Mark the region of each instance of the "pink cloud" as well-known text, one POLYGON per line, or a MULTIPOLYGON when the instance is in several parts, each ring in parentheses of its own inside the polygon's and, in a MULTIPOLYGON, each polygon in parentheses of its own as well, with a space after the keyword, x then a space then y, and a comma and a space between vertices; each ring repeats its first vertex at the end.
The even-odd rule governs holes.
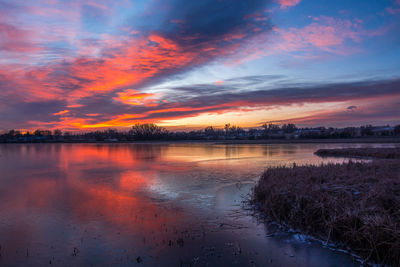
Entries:
POLYGON ((291 58, 314 59, 320 59, 329 57, 331 55, 347 55, 359 53, 363 50, 361 44, 365 39, 378 36, 382 36, 388 32, 389 28, 385 27, 374 29, 365 29, 362 20, 356 18, 352 20, 335 18, 333 17, 322 16, 311 18, 312 22, 308 25, 302 28, 292 27, 287 29, 283 28, 274 27, 271 33, 262 34, 255 36, 247 41, 247 43, 237 56, 229 60, 227 64, 239 64, 242 62, 257 59, 265 56, 290 53, 291 58))
POLYGON ((314 22, 303 28, 276 29, 283 40, 281 47, 282 50, 299 50, 306 49, 310 47, 313 47, 330 52, 342 53, 338 50, 332 50, 332 47, 337 47, 343 45, 346 41, 361 42, 361 36, 366 34, 361 28, 361 24, 359 22, 347 20, 342 20, 330 17, 320 17, 314 19, 314 22))
POLYGON ((259 17, 262 17, 262 14, 259 12, 255 12, 257 13, 248 14, 243 17, 243 19, 255 19, 259 17))
POLYGON ((389 14, 394 15, 400 13, 400 8, 397 8, 390 7, 386 8, 386 10, 389 14))
POLYGON ((300 0, 279 0, 279 5, 280 3, 281 8, 285 8, 295 6, 299 4, 300 0))
POLYGON ((169 21, 172 23, 181 24, 185 23, 184 22, 184 20, 173 19, 169 21))
POLYGON ((384 10, 388 13, 392 15, 395 15, 400 13, 400 0, 395 0, 391 1, 393 2, 392 6, 387 7, 387 8, 384 10))
POLYGON ((10 24, 0 22, 0 50, 11 52, 36 52, 42 49, 31 41, 32 34, 28 31, 22 29, 10 24))

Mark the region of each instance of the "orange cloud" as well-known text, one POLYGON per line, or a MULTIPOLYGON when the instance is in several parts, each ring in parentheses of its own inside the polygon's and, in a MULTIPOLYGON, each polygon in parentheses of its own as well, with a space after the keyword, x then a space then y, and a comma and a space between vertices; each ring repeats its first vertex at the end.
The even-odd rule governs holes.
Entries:
POLYGON ((135 90, 129 89, 122 92, 117 92, 118 96, 113 99, 129 105, 136 105, 153 106, 158 105, 154 102, 157 100, 149 98, 155 96, 155 94, 149 93, 141 93, 135 90))
POLYGON ((72 128, 85 129, 107 128, 112 127, 123 127, 130 126, 136 122, 137 122, 137 119, 145 117, 145 115, 141 115, 123 114, 124 115, 119 115, 115 116, 111 119, 103 122, 97 122, 99 123, 94 122, 90 119, 85 119, 81 118, 75 119, 70 118, 63 120, 60 124, 61 127, 67 128, 74 127, 72 128))
MULTIPOLYGON (((190 64, 194 64, 199 52, 193 52, 189 50, 185 50, 173 41, 158 35, 154 34, 148 37, 133 38, 116 44, 112 42, 105 49, 109 53, 100 59, 87 57, 81 57, 62 64, 49 65, 44 67, 36 67, 21 69, 14 68, 11 72, 9 67, 0 71, 3 81, 10 81, 16 89, 13 94, 20 94, 19 98, 27 102, 56 99, 64 99, 68 101, 68 107, 78 107, 82 105, 77 103, 79 99, 103 93, 116 91, 127 86, 138 84, 161 73, 182 68, 190 64)), ((126 93, 121 100, 125 102, 135 103, 126 93)))
POLYGON ((69 110, 63 110, 56 113, 54 113, 52 114, 56 116, 65 114, 69 112, 69 110))
POLYGON ((189 51, 183 51, 181 47, 173 41, 154 34, 146 38, 132 39, 126 43, 120 44, 116 47, 110 46, 114 49, 109 58, 103 58, 102 60, 84 59, 83 58, 75 60, 70 67, 71 76, 73 77, 64 82, 81 87, 79 90, 74 91, 71 95, 72 99, 77 99, 95 94, 99 92, 110 92, 128 86, 137 84, 165 70, 176 69, 191 63, 194 58, 197 54, 189 51), (81 80, 88 81, 82 84, 81 80), (151 46, 149 42, 156 44, 151 46))
POLYGON ((85 105, 79 104, 71 104, 66 106, 69 108, 77 108, 82 107, 85 105))

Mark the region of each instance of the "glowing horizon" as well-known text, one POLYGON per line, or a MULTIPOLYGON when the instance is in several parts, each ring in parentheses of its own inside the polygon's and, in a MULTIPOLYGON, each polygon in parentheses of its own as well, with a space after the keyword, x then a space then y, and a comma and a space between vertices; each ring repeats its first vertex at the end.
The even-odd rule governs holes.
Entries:
POLYGON ((197 129, 210 126, 222 127, 226 122, 243 127, 257 127, 268 121, 276 121, 304 126, 358 126, 366 124, 399 124, 400 120, 400 57, 398 51, 400 40, 400 0, 368 1, 344 1, 325 2, 293 0, 216 1, 210 0, 195 2, 179 0, 155 1, 85 1, 39 0, 28 3, 0 0, 0 130, 19 129, 27 130, 42 129, 73 131, 83 131, 108 128, 124 129, 138 123, 154 123, 170 129, 197 129))

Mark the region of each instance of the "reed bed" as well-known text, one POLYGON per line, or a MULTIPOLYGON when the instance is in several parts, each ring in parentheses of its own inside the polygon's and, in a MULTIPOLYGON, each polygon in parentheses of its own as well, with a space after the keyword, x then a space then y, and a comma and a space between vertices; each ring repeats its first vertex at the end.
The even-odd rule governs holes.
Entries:
POLYGON ((359 163, 325 164, 317 166, 310 165, 306 166, 278 167, 267 169, 254 189, 254 200, 271 219, 289 227, 294 228, 323 240, 327 243, 333 243, 340 247, 350 249, 361 257, 367 262, 400 266, 400 162, 396 160, 375 160, 368 163, 359 163))

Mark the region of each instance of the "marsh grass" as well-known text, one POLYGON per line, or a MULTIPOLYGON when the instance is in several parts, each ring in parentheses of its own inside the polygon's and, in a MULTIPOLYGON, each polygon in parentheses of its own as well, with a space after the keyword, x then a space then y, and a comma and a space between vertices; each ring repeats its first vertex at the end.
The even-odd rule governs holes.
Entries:
POLYGON ((400 162, 396 160, 376 160, 368 163, 359 163, 325 164, 317 166, 307 165, 308 166, 278 167, 267 169, 254 189, 253 199, 271 219, 287 226, 295 228, 329 242, 333 242, 342 247, 351 249, 366 261, 396 266, 400 266, 400 162))

